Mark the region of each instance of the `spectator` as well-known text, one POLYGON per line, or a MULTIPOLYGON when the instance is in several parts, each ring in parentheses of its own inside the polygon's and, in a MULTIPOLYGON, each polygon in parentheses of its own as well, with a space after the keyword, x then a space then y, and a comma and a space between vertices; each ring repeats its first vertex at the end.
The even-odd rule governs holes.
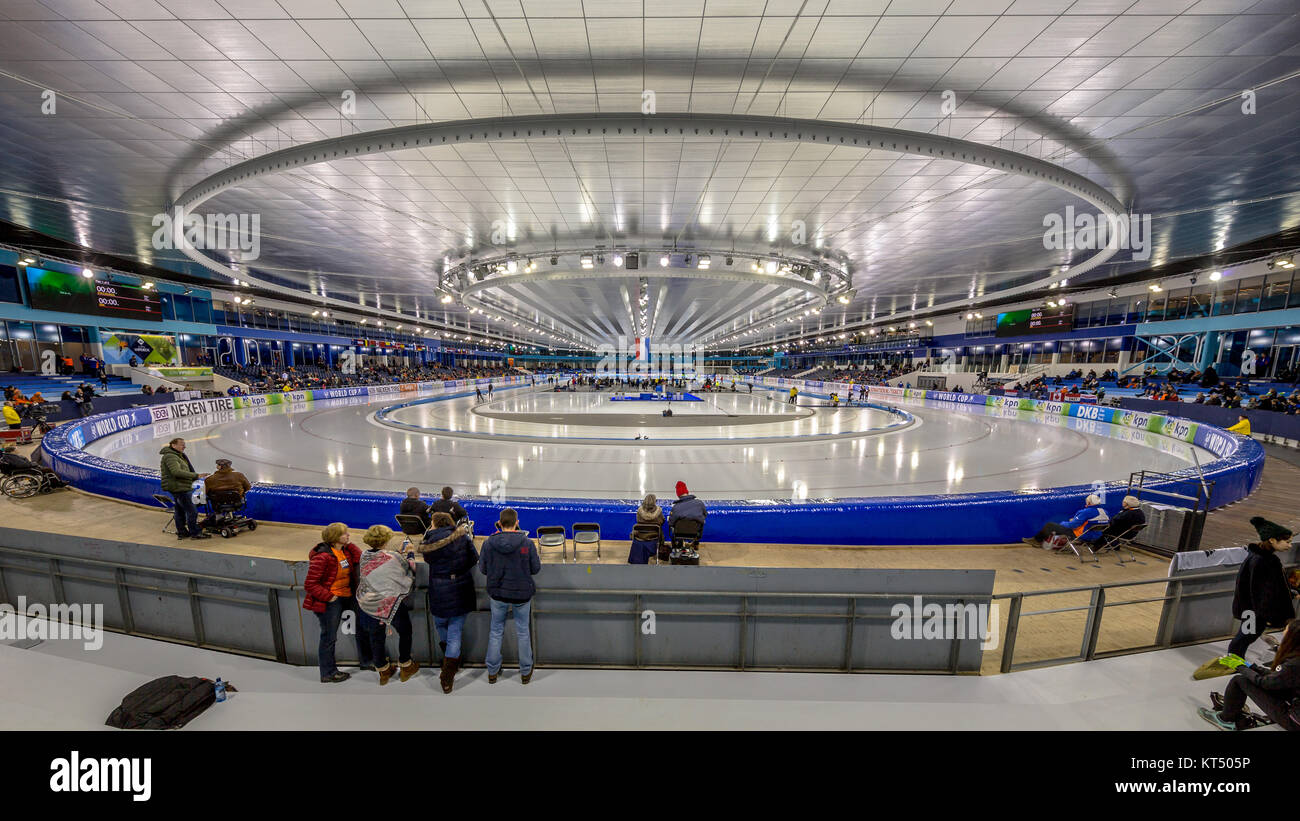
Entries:
POLYGON ((1300 698, 1300 620, 1291 619, 1271 665, 1257 665, 1246 660, 1235 666, 1235 674, 1229 681, 1225 690, 1222 709, 1217 712, 1209 708, 1198 708, 1198 715, 1223 730, 1241 730, 1250 726, 1245 720, 1244 709, 1247 698, 1256 703, 1277 726, 1290 731, 1300 731, 1300 711, 1294 706, 1300 698))
POLYGON ((1103 542, 1123 537, 1136 526, 1145 525, 1145 515, 1141 509, 1139 499, 1131 495, 1127 495, 1123 498, 1121 511, 1112 519, 1110 524, 1103 533, 1103 542))
POLYGON ((1241 659, 1250 645, 1269 627, 1281 627, 1295 616, 1291 595, 1278 553, 1290 550, 1292 531, 1256 515, 1249 520, 1257 532, 1260 542, 1247 545, 1248 553, 1238 572, 1232 610, 1233 617, 1243 622, 1228 648, 1228 659, 1235 655, 1241 659))
POLYGON ((707 514, 707 509, 703 502, 690 493, 685 483, 679 480, 675 487, 677 498, 671 509, 668 521, 670 529, 679 521, 684 520, 693 520, 699 522, 703 527, 707 514))
POLYGON ((0 463, 4 468, 4 474, 8 475, 13 472, 20 472, 24 471, 40 473, 46 477, 52 487, 63 487, 65 483, 60 479, 55 471, 50 468, 37 464, 26 457, 17 453, 15 445, 10 444, 4 447, 0 454, 0 463))
POLYGON ((13 402, 11 401, 5 401, 3 405, 3 414, 4 420, 10 430, 21 430, 21 419, 13 402))
POLYGON ((469 527, 464 524, 456 526, 449 513, 433 513, 432 529, 425 535, 421 549, 429 569, 428 606, 434 621, 443 655, 440 683, 444 693, 452 692, 454 678, 460 667, 463 631, 467 614, 476 610, 476 598, 472 570, 480 558, 469 535, 469 527))
POLYGON ((141 388, 141 393, 144 395, 153 395, 154 391, 148 384, 144 384, 141 388))
POLYGON ((1086 497, 1083 507, 1069 519, 1061 523, 1047 522, 1035 536, 1023 539, 1024 543, 1033 547, 1048 548, 1048 540, 1055 536, 1081 538, 1087 541, 1094 542, 1102 537, 1104 526, 1109 525, 1109 516, 1102 507, 1099 496, 1093 494, 1086 497))
POLYGON ((531 577, 541 570, 540 557, 532 540, 518 529, 518 518, 515 510, 506 507, 501 513, 497 531, 484 542, 479 567, 486 579, 491 615, 489 638, 485 661, 488 669, 490 683, 496 683, 502 664, 501 648, 507 611, 513 609, 519 656, 521 683, 527 685, 531 679, 533 663, 529 623, 531 602, 536 589, 531 577))
POLYGON ((419 671, 419 664, 412 659, 413 632, 410 616, 411 604, 410 594, 414 587, 415 572, 409 540, 403 542, 397 551, 387 548, 395 533, 385 525, 373 525, 362 537, 368 549, 360 554, 360 579, 357 587, 358 629, 366 632, 373 662, 381 686, 386 685, 394 673, 400 672, 400 681, 405 682, 419 671), (399 664, 395 668, 387 654, 386 633, 390 625, 398 634, 399 664))
POLYGON ((1243 414, 1239 414, 1238 422, 1226 429, 1229 433, 1234 433, 1248 437, 1251 436, 1251 425, 1247 416, 1243 414))
POLYGON ((235 490, 239 492, 241 500, 251 487, 251 484, 244 474, 233 470, 231 459, 215 459, 216 470, 205 479, 204 485, 205 493, 210 495, 215 491, 235 490))
POLYGON ((644 524, 658 526, 662 526, 664 522, 664 515, 662 509, 657 503, 657 497, 653 494, 647 494, 636 512, 636 524, 640 525, 644 524))
POLYGON ((429 506, 420 499, 420 490, 415 487, 409 487, 406 492, 406 497, 402 500, 399 510, 399 515, 411 515, 419 517, 425 530, 428 530, 431 524, 429 506))
POLYGON ((458 523, 468 518, 467 512, 455 501, 453 488, 446 486, 441 489, 441 498, 429 506, 429 513, 447 513, 451 515, 453 522, 458 523))
POLYGON ((178 540, 212 538, 209 534, 203 532, 197 523, 197 509, 192 497, 192 484, 197 479, 206 478, 207 474, 197 474, 185 452, 186 443, 183 438, 177 437, 160 450, 160 468, 162 489, 171 494, 175 501, 174 514, 178 540))
POLYGON ((72 401, 76 402, 77 400, 69 390, 64 390, 61 396, 61 400, 72 401))
MULTIPOLYGON (((318 651, 318 664, 321 683, 335 683, 347 680, 351 675, 338 670, 335 654, 338 631, 344 611, 358 612, 355 595, 358 584, 358 569, 361 551, 352 543, 346 524, 335 522, 322 529, 322 540, 309 552, 309 566, 304 583, 304 609, 316 613, 321 629, 318 651)), ((361 670, 373 670, 370 642, 366 631, 358 629, 355 634, 361 670)))
POLYGON ((105 371, 101 369, 98 374, 98 378, 103 390, 107 391, 109 382, 109 379, 105 371))

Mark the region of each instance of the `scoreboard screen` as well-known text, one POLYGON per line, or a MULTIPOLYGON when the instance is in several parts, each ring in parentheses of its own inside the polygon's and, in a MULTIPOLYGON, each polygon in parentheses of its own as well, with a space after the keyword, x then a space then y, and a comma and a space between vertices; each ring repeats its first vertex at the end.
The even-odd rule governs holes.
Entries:
POLYGON ((155 291, 134 286, 115 283, 103 277, 87 278, 79 274, 29 267, 27 271, 28 285, 32 308, 56 311, 87 314, 124 319, 163 321, 160 297, 155 291))
POLYGON ((1071 331, 1073 327, 1073 316, 1074 306, 1072 304, 1054 308, 1044 307, 999 313, 997 318, 996 337, 1006 337, 1071 331))

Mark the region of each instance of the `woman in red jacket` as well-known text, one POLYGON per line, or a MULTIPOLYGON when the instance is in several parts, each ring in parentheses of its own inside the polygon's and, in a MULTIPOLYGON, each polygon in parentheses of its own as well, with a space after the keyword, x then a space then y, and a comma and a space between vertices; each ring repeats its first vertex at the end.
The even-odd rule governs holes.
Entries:
MULTIPOLYGON (((342 523, 333 523, 322 529, 322 540, 309 552, 309 566, 304 584, 305 596, 303 607, 317 614, 321 629, 318 656, 321 683, 333 683, 347 680, 351 675, 338 670, 335 655, 338 629, 345 611, 352 611, 355 625, 359 619, 355 596, 360 574, 360 549, 351 541, 347 526, 342 523)), ((373 669, 369 638, 364 630, 356 629, 355 633, 362 670, 373 669)))

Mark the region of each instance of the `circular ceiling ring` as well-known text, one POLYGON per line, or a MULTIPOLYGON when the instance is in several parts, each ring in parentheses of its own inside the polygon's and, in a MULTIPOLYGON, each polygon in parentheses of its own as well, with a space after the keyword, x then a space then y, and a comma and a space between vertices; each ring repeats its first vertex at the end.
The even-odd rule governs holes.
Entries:
MULTIPOLYGON (((886 151, 977 165, 1041 182, 1089 202, 1106 217, 1117 219, 1126 211, 1121 201, 1105 187, 1072 170, 1022 153, 939 135, 842 122, 747 115, 695 114, 584 113, 503 117, 410 125, 331 138, 276 151, 236 164, 200 180, 172 203, 189 212, 217 194, 256 178, 339 159, 471 141, 484 142, 545 138, 622 136, 719 137, 741 140, 801 142, 886 151)), ((1054 278, 1050 275, 1012 288, 988 292, 978 299, 954 299, 926 307, 928 311, 962 308, 990 298, 1003 298, 1037 290, 1054 278)), ((1086 259, 1070 265, 1069 275, 1074 278, 1108 261, 1119 248, 1102 247, 1086 259)), ((187 256, 211 270, 234 277, 239 273, 188 245, 183 249, 187 256)))

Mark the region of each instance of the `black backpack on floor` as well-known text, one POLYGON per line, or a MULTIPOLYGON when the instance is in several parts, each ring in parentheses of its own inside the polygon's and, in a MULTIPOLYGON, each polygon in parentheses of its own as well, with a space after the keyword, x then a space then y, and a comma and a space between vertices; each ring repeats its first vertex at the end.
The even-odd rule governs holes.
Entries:
POLYGON ((152 680, 127 695, 106 721, 106 725, 122 729, 174 729, 182 727, 205 710, 215 702, 214 681, 198 677, 182 677, 173 675, 152 680))

